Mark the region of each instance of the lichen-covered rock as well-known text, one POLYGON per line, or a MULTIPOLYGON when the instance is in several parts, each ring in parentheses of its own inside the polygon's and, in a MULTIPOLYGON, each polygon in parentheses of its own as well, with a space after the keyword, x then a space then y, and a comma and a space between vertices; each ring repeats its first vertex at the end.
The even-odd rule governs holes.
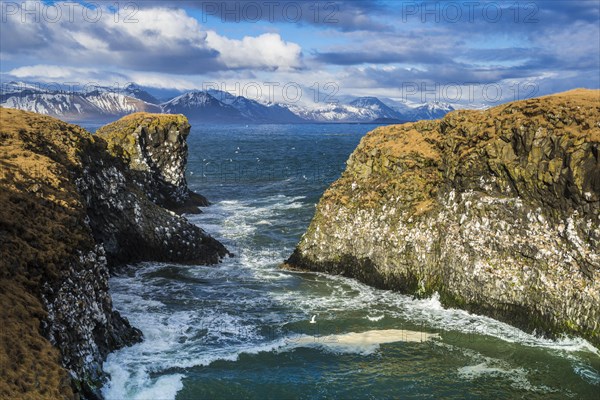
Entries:
POLYGON ((288 266, 351 276, 373 285, 423 296, 439 291, 443 304, 492 316, 526 329, 553 335, 564 333, 579 335, 598 345, 600 336, 600 91, 578 90, 552 96, 511 103, 485 111, 456 111, 437 121, 427 121, 379 128, 366 135, 348 161, 346 171, 323 195, 313 220, 288 262, 288 266))
POLYGON ((59 280, 54 283, 46 282, 41 293, 42 302, 47 313, 41 324, 42 331, 52 344, 61 350, 62 357, 61 362, 79 382, 75 382, 77 391, 88 398, 101 398, 96 382, 102 382, 104 378, 102 364, 109 352, 140 341, 142 332, 131 327, 128 321, 120 316, 118 312, 112 310, 112 301, 108 291, 109 272, 104 254, 104 248, 99 245, 86 253, 81 253, 65 269, 59 280))
POLYGON ((109 269, 121 263, 147 260, 216 263, 228 252, 220 243, 183 218, 155 203, 151 187, 141 188, 137 179, 151 179, 153 171, 132 171, 123 158, 113 156, 107 151, 108 145, 102 137, 92 135, 79 127, 34 113, 0 108, 0 272, 0 398, 71 398, 76 394, 89 398, 99 397, 97 389, 103 378, 102 361, 109 352, 140 340, 142 335, 114 310, 108 290, 109 269))
POLYGON ((209 202, 205 198, 189 191, 187 185, 185 175, 188 153, 188 149, 186 139, 190 131, 190 126, 186 117, 182 115, 172 115, 141 113, 132 114, 99 129, 96 134, 106 140, 110 153, 124 160, 129 166, 135 181, 151 200, 158 204, 177 211, 181 210, 187 212, 199 212, 197 206, 207 206, 209 202))

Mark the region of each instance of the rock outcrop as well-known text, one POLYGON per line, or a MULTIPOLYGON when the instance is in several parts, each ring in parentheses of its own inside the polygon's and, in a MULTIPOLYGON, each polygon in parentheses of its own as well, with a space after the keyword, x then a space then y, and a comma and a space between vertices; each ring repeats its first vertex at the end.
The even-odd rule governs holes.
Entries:
POLYGON ((87 155, 86 169, 77 185, 86 199, 91 228, 97 241, 103 243, 110 265, 146 260, 189 262, 201 264, 217 262, 228 253, 223 246, 196 226, 189 224, 186 220, 166 211, 163 207, 176 211, 198 211, 198 206, 206 206, 209 202, 202 196, 191 192, 187 186, 185 175, 188 152, 186 140, 191 128, 185 116, 138 113, 123 118, 98 130, 95 136, 107 147, 106 160, 94 154, 87 155), (121 164, 110 168, 105 167, 115 159, 121 164))
MULTIPOLYGON (((145 169, 139 167, 139 158, 113 154, 116 147, 110 136, 92 135, 81 128, 55 119, 28 112, 0 108, 0 310, 0 398, 72 398, 77 395, 87 398, 99 397, 97 387, 104 378, 102 362, 109 352, 140 340, 142 335, 113 309, 108 289, 109 269, 120 264, 144 260, 188 262, 209 264, 218 262, 228 252, 221 244, 202 230, 163 206, 184 202, 188 193, 183 174, 186 156, 185 139, 190 126, 183 116, 141 114, 135 117, 151 125, 172 147, 142 135, 129 140, 153 140, 153 163, 145 169)), ((126 131, 119 135, 115 128, 111 133, 127 141, 126 131)), ((133 132, 144 132, 145 127, 137 128, 133 132)))
POLYGON ((455 111, 442 119, 379 128, 366 135, 348 160, 346 172, 324 194, 318 205, 314 219, 287 263, 289 267, 347 275, 375 286, 423 296, 438 292, 444 305, 466 309, 500 319, 530 331, 535 330, 552 336, 564 333, 578 335, 600 345, 600 91, 577 90, 556 95, 506 104, 486 111, 455 111))
POLYGON ((207 206, 208 202, 204 197, 188 190, 185 174, 188 152, 186 139, 190 131, 190 126, 186 118, 182 115, 165 115, 141 113, 132 114, 99 129, 96 134, 107 141, 109 152, 113 155, 120 158, 129 165, 135 182, 144 193, 154 202, 175 211, 185 211, 191 213, 199 213, 198 206, 207 206))

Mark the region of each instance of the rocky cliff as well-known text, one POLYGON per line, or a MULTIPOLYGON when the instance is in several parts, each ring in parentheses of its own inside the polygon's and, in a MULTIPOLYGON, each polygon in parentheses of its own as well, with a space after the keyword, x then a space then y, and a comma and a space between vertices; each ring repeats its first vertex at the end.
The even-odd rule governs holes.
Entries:
POLYGON ((183 116, 137 114, 106 130, 107 134, 92 135, 80 128, 49 117, 27 112, 0 108, 0 304, 0 398, 94 398, 103 379, 102 362, 109 352, 140 340, 142 335, 113 309, 108 289, 109 269, 122 263, 149 260, 205 263, 216 263, 228 252, 220 243, 183 218, 162 207, 183 205, 190 197, 183 174, 187 152, 184 142, 190 127, 183 116), (121 141, 141 145, 139 154, 120 145, 121 141))
POLYGON ((348 160, 345 172, 324 194, 318 205, 314 218, 288 262, 289 267, 347 275, 375 286, 423 296, 438 292, 444 305, 461 308, 498 318, 530 331, 535 330, 552 336, 563 333, 578 335, 600 345, 600 91, 577 90, 556 95, 506 104, 486 111, 455 111, 442 119, 379 128, 366 135, 348 160))
POLYGON ((162 115, 142 113, 137 113, 125 117, 101 128, 95 133, 107 141, 109 152, 129 165, 135 182, 138 186, 153 202, 178 212, 199 213, 198 206, 207 206, 208 202, 204 197, 188 190, 185 174, 188 151, 186 138, 189 134, 190 126, 186 118, 182 115, 162 115))

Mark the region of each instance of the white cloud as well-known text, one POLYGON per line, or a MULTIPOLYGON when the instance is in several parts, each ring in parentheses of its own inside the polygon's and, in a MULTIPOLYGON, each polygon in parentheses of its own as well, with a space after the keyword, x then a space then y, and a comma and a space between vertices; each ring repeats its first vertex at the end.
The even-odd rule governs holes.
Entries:
MULTIPOLYGON (((12 12, 2 16, 3 32, 11 32, 0 37, 2 58, 14 59, 17 54, 34 64, 58 63, 80 67, 94 67, 101 64, 104 68, 118 68, 141 71, 196 75, 210 71, 233 69, 262 69, 269 70, 297 68, 301 66, 301 49, 298 44, 284 41, 278 34, 265 34, 255 37, 248 36, 240 40, 230 39, 213 31, 207 32, 197 20, 181 9, 158 7, 141 8, 132 14, 130 10, 123 9, 116 15, 105 5, 100 6, 96 12, 87 13, 88 9, 73 3, 60 2, 55 5, 64 10, 63 17, 54 22, 42 17, 37 20, 31 17, 22 22, 23 12, 12 12)), ((33 9, 30 1, 19 5, 27 9, 33 9)))
POLYGON ((36 78, 36 80, 53 79, 69 80, 84 77, 94 73, 94 69, 84 68, 65 67, 54 65, 39 64, 38 65, 18 67, 8 72, 11 75, 20 79, 27 79, 36 78))
POLYGON ((111 34, 118 35, 127 34, 127 36, 134 38, 142 39, 149 38, 144 44, 149 48, 160 49, 175 43, 186 43, 187 45, 201 48, 205 47, 206 32, 203 31, 201 26, 196 19, 187 15, 185 11, 181 9, 152 8, 138 10, 132 17, 128 13, 122 11, 120 15, 114 18, 106 18, 102 21, 105 28, 111 34), (128 17, 135 18, 136 22, 128 22, 128 17), (115 18, 121 22, 115 23, 115 18))
POLYGON ((174 89, 184 91, 198 88, 200 79, 199 77, 185 77, 158 73, 136 72, 129 72, 126 73, 129 82, 133 82, 139 85, 161 89, 174 89))
POLYGON ((92 35, 86 32, 72 32, 68 33, 73 40, 75 42, 83 49, 96 52, 109 52, 109 47, 108 43, 103 40, 92 35))
POLYGON ((230 39, 219 35, 213 31, 208 31, 207 36, 207 42, 210 47, 219 51, 219 58, 226 65, 231 68, 242 68, 247 67, 277 69, 289 70, 290 69, 296 69, 301 67, 301 48, 298 44, 284 41, 279 34, 273 33, 266 33, 256 37, 247 36, 240 40, 230 39))
POLYGON ((600 43, 600 26, 596 23, 588 23, 581 21, 577 21, 570 25, 565 27, 555 27, 548 29, 544 35, 536 36, 532 36, 533 42, 539 47, 547 49, 559 58, 567 57, 572 61, 577 62, 591 58, 597 62, 600 43))
POLYGON ((11 79, 28 80, 43 83, 53 83, 83 87, 91 84, 107 86, 116 86, 121 87, 128 83, 132 82, 144 86, 158 88, 182 90, 191 90, 197 88, 201 85, 201 81, 200 77, 183 77, 179 75, 175 75, 147 72, 142 72, 121 70, 117 72, 90 68, 65 67, 56 65, 41 64, 14 68, 8 72, 7 77, 11 79))

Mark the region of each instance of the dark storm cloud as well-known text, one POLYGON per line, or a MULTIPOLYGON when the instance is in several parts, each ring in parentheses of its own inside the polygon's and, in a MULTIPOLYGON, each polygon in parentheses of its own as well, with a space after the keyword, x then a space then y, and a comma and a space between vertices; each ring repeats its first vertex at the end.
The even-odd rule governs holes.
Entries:
POLYGON ((395 2, 396 6, 389 8, 387 16, 396 22, 396 26, 407 25, 413 27, 420 25, 447 29, 457 32, 479 32, 514 33, 526 31, 538 31, 557 26, 563 27, 567 25, 578 21, 598 24, 600 16, 600 2, 596 0, 573 1, 541 0, 527 0, 505 1, 493 0, 461 1, 401 1, 395 2))
POLYGON ((541 49, 538 48, 516 47, 510 48, 480 49, 470 49, 465 52, 464 56, 470 59, 482 62, 506 62, 524 60, 534 58, 539 56, 541 49))
MULTIPOLYGON (((416 20, 402 19, 395 32, 370 33, 362 36, 352 35, 353 45, 335 45, 328 48, 312 51, 312 57, 319 63, 346 66, 370 64, 416 66, 408 71, 403 69, 402 76, 397 76, 399 70, 367 69, 365 79, 373 79, 372 85, 394 85, 404 80, 425 80, 444 83, 469 80, 486 84, 506 79, 523 79, 566 71, 578 71, 587 76, 590 71, 600 71, 600 23, 598 19, 600 1, 578 2, 519 2, 515 3, 479 2, 481 8, 491 4, 504 7, 505 18, 496 22, 475 19, 472 23, 450 23, 446 21, 424 23, 415 15, 416 20), (508 13, 508 6, 519 7, 518 18, 508 13), (527 16, 538 20, 532 23, 524 23, 527 16), (519 45, 511 47, 511 42, 519 45)), ((588 83, 597 86, 597 78, 588 83)), ((436 2, 436 4, 448 4, 453 2, 436 2)))
POLYGON ((481 68, 474 66, 461 65, 457 64, 450 66, 444 66, 421 69, 412 68, 408 69, 401 68, 390 70, 375 68, 353 69, 349 70, 349 75, 358 80, 363 80, 379 87, 387 87, 392 88, 401 86, 410 83, 423 83, 443 85, 473 83, 484 85, 494 83, 506 79, 527 78, 536 76, 536 72, 528 69, 515 70, 511 68, 495 67, 497 68, 481 68))

